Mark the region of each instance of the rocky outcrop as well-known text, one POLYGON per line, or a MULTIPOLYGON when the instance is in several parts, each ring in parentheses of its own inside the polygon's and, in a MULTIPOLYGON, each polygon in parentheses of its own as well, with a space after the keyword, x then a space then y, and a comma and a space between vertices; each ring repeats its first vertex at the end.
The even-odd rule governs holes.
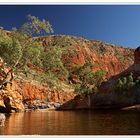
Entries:
POLYGON ((5 89, 0 91, 0 112, 9 112, 26 111, 24 110, 28 111, 36 109, 53 109, 57 108, 61 105, 70 100, 74 98, 77 95, 73 92, 66 92, 54 89, 50 89, 47 85, 45 86, 40 85, 36 83, 32 83, 28 81, 24 81, 24 80, 22 81, 15 81, 12 83, 12 87, 10 84, 7 85, 5 89))
POLYGON ((102 83, 97 94, 91 94, 90 97, 91 103, 89 107, 88 104, 84 104, 84 106, 82 105, 83 103, 78 104, 80 103, 78 102, 84 101, 84 102, 88 101, 88 98, 86 96, 83 100, 79 95, 79 98, 75 98, 69 102, 65 104, 60 108, 63 109, 75 109, 79 108, 98 109, 118 109, 122 108, 122 110, 139 110, 140 102, 140 96, 138 88, 127 91, 127 96, 123 95, 123 93, 120 93, 121 95, 114 93, 114 88, 118 79, 122 77, 128 76, 131 73, 136 77, 140 75, 140 47, 139 47, 135 50, 134 55, 134 60, 133 64, 129 66, 126 70, 123 71, 118 74, 111 77, 106 81, 102 83))
POLYGON ((34 100, 38 99, 41 100, 52 102, 58 102, 63 103, 73 98, 76 94, 74 92, 70 91, 64 91, 56 89, 52 89, 50 88, 46 85, 44 86, 34 82, 34 83, 29 81, 19 80, 21 81, 16 81, 15 83, 16 87, 16 91, 21 94, 23 98, 23 102, 34 100))
MULTIPOLYGON (((128 90, 122 93, 119 93, 122 95, 117 95, 114 90, 117 80, 120 78, 128 76, 131 72, 133 75, 133 77, 138 77, 140 74, 140 47, 139 47, 135 50, 134 55, 134 63, 129 67, 125 70, 117 75, 116 75, 112 77, 107 81, 102 83, 102 85, 100 86, 98 94, 99 94, 99 97, 101 97, 101 96, 107 100, 105 100, 100 102, 100 100, 99 98, 98 102, 100 105, 102 109, 103 107, 103 106, 107 105, 107 102, 110 101, 112 103, 107 106, 110 107, 115 103, 118 108, 122 108, 125 107, 124 110, 130 109, 130 110, 134 108, 138 108, 140 107, 135 104, 140 104, 140 97, 138 84, 135 88, 131 89, 128 90), (128 106, 133 106, 129 108, 129 107, 127 109, 127 105, 128 106)), ((96 105, 94 100, 97 98, 93 98, 93 106, 97 106, 96 105)))
POLYGON ((110 44, 105 43, 101 41, 93 40, 88 40, 83 38, 72 36, 58 35, 54 35, 56 36, 40 37, 35 38, 39 41, 41 41, 44 47, 51 46, 56 46, 63 47, 67 46, 68 52, 69 53, 63 54, 63 61, 66 66, 67 64, 70 69, 74 66, 83 64, 89 60, 93 63, 94 66, 93 71, 102 70, 106 71, 107 73, 106 78, 107 76, 107 79, 114 75, 118 74, 126 69, 131 65, 133 64, 134 56, 134 49, 129 48, 125 48, 118 46, 110 44))
MULTIPOLYGON (((44 47, 50 46, 68 47, 67 52, 63 54, 62 59, 64 64, 70 69, 77 65, 82 65, 86 62, 90 60, 94 66, 92 71, 103 70, 107 72, 105 79, 108 79, 115 75, 116 75, 128 68, 133 62, 133 57, 134 49, 119 47, 121 46, 116 46, 109 44, 107 44, 101 41, 94 41, 81 38, 77 37, 60 35, 58 36, 38 37, 34 38, 42 42, 44 47)), ((6 112, 19 111, 25 110, 25 108, 35 109, 40 108, 58 107, 58 106, 66 104, 69 102, 72 102, 72 107, 77 109, 82 108, 89 108, 89 97, 82 98, 78 96, 72 91, 66 91, 54 89, 50 89, 47 85, 42 85, 37 82, 30 80, 26 81, 23 79, 21 80, 17 80, 12 83, 12 85, 8 85, 5 90, 0 90, 0 111, 6 112)), ((78 83, 78 77, 73 75, 72 80, 76 83, 78 83)), ((43 72, 41 68, 34 69, 30 63, 29 68, 33 69, 37 71, 43 72)), ((106 87, 106 92, 108 92, 108 87, 106 87)), ((135 57, 135 61, 139 60, 135 57)))
POLYGON ((116 84, 117 79, 121 78, 122 77, 126 76, 131 73, 133 73, 134 76, 139 76, 140 74, 140 48, 139 46, 136 50, 135 48, 134 55, 134 60, 133 64, 128 67, 127 69, 112 77, 107 81, 102 83, 102 86, 101 84, 99 92, 101 93, 108 94, 106 93, 111 93, 113 89, 115 82, 116 84))
POLYGON ((62 104, 58 102, 50 102, 37 99, 35 100, 28 101, 24 103, 26 113, 28 111, 36 110, 37 109, 39 110, 43 109, 54 110, 59 108, 62 104))
POLYGON ((13 83, 12 87, 9 83, 4 90, 3 88, 0 92, 0 112, 11 112, 15 111, 13 112, 22 111, 24 110, 24 106, 22 102, 23 100, 23 99, 22 95, 15 90, 15 87, 13 83))
POLYGON ((46 85, 40 85, 39 83, 35 82, 20 80, 14 82, 15 86, 16 92, 21 94, 22 96, 22 100, 24 105, 26 109, 38 109, 57 108, 59 106, 72 99, 76 96, 76 95, 77 94, 72 91, 64 91, 56 89, 52 89, 50 88, 46 85))

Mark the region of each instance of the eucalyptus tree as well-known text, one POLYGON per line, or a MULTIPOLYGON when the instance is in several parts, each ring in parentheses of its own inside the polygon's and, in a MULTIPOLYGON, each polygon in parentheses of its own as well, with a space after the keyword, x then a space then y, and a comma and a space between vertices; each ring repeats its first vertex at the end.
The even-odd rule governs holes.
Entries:
POLYGON ((46 20, 45 19, 41 20, 37 17, 30 15, 27 16, 27 21, 20 27, 18 29, 16 28, 12 28, 12 30, 10 32, 5 30, 2 28, 0 28, 0 57, 5 61, 1 62, 1 66, 0 68, 3 73, 3 76, 0 84, 2 85, 13 80, 14 74, 16 72, 20 71, 24 71, 28 63, 32 63, 36 65, 41 65, 41 56, 43 51, 43 47, 41 47, 41 45, 35 38, 34 40, 34 36, 36 36, 49 33, 53 33, 53 29, 51 24, 46 20))

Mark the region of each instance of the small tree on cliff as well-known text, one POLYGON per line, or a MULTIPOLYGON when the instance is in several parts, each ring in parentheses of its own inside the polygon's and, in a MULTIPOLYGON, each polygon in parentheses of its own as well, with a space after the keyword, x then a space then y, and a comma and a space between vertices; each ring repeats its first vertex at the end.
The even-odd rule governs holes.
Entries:
POLYGON ((59 47, 61 46, 47 46, 47 48, 45 48, 45 53, 42 54, 42 62, 44 69, 46 72, 50 72, 54 74, 55 76, 55 77, 59 78, 59 79, 63 77, 63 78, 67 79, 67 78, 69 74, 67 69, 65 68, 61 59, 62 59, 62 55, 65 50, 66 52, 66 49, 64 48, 59 47))
POLYGON ((35 35, 40 35, 43 33, 52 33, 53 31, 53 30, 50 23, 46 20, 45 19, 41 20, 37 17, 29 15, 27 17, 27 22, 22 25, 19 29, 13 28, 11 32, 8 32, 2 29, 0 29, 0 56, 6 63, 7 64, 3 63, 1 67, 5 67, 6 64, 8 68, 9 67, 10 67, 9 70, 4 72, 5 74, 0 84, 2 85, 6 82, 14 80, 13 79, 13 73, 19 71, 17 70, 22 70, 24 71, 26 67, 26 64, 32 62, 30 63, 41 65, 41 52, 43 52, 42 47, 40 47, 40 44, 32 37, 35 35), (9 80, 6 79, 10 76, 9 80))
POLYGON ((75 87, 75 91, 81 94, 79 95, 84 99, 85 99, 86 104, 87 102, 88 107, 90 107, 91 101, 91 94, 97 93, 98 89, 98 86, 102 83, 104 75, 106 74, 106 72, 102 70, 99 70, 95 72, 93 72, 93 65, 90 61, 86 63, 82 66, 77 68, 73 73, 78 75, 79 76, 80 84, 77 84, 75 87), (87 101, 86 99, 87 97, 87 101))

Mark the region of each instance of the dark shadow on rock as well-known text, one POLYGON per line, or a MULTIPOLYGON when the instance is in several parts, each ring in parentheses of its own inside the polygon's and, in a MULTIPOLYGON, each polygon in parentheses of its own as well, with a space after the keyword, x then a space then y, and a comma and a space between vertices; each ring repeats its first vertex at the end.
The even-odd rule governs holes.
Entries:
POLYGON ((76 97, 68 101, 63 104, 58 108, 56 109, 59 110, 75 110, 86 109, 90 109, 90 107, 88 105, 86 100, 88 99, 81 97, 80 95, 76 95, 78 96, 74 96, 76 97))
POLYGON ((11 106, 10 102, 10 98, 6 96, 4 98, 4 104, 6 108, 6 113, 10 113, 12 110, 16 112, 17 112, 19 111, 15 108, 11 106))
POLYGON ((1 106, 0 107, 0 113, 8 113, 7 109, 5 107, 1 106))
POLYGON ((61 105, 57 110, 82 110, 80 109, 87 110, 119 110, 125 107, 131 106, 133 105, 140 104, 140 95, 135 93, 130 92, 127 96, 122 96, 121 98, 115 94, 111 93, 105 94, 91 94, 90 97, 90 106, 88 103, 88 98, 85 96, 84 98, 79 95, 78 94, 75 98, 68 101, 61 105))

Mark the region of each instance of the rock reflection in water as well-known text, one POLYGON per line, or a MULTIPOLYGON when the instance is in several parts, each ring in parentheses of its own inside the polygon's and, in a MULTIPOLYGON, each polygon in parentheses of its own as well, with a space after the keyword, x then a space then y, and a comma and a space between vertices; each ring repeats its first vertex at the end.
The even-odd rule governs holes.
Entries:
POLYGON ((1 113, 0 114, 0 127, 4 126, 5 122, 5 114, 1 113))
POLYGON ((99 111, 94 112, 92 111, 49 111, 47 112, 33 112, 17 113, 13 113, 8 117, 7 115, 6 120, 6 124, 4 127, 0 128, 0 134, 3 135, 96 135, 94 134, 103 135, 110 135, 116 134, 114 135, 127 134, 140 134, 140 113, 138 112, 122 111, 118 112, 106 111, 107 112, 99 111))

